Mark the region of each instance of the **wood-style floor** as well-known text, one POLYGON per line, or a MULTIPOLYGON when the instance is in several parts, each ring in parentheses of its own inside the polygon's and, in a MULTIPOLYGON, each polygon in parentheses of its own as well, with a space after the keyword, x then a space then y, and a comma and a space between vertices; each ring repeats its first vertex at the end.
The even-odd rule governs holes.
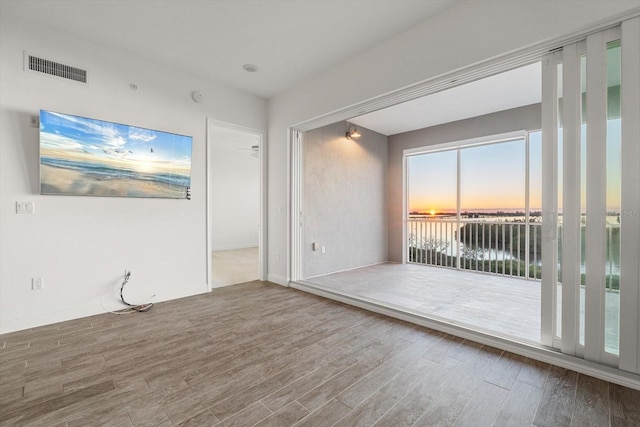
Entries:
POLYGON ((80 426, 95 425, 291 426, 447 426, 500 426, 640 425, 640 392, 525 358, 276 285, 254 282, 216 290, 208 294, 158 304, 149 312, 118 316, 105 314, 0 336, 0 425, 80 426))

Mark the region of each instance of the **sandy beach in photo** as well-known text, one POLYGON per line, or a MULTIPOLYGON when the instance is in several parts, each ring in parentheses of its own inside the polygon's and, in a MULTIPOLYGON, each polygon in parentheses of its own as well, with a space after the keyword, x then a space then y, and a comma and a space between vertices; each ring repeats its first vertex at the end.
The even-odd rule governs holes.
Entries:
POLYGON ((188 136, 50 111, 40 110, 40 172, 41 194, 151 198, 170 198, 185 199, 190 185, 192 137, 188 136))
POLYGON ((41 194, 68 195, 103 196, 161 198, 186 198, 186 186, 172 186, 168 184, 155 181, 116 178, 110 179, 102 179, 93 175, 69 169, 54 167, 42 164, 40 168, 41 184, 41 194))

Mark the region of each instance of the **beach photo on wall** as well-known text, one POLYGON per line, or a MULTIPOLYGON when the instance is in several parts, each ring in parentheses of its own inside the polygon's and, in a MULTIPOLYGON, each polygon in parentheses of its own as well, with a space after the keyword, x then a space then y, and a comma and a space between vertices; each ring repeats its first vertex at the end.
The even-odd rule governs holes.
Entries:
POLYGON ((40 174, 41 194, 60 195, 135 197, 147 198, 170 198, 187 199, 190 186, 192 137, 49 111, 40 110, 40 174))

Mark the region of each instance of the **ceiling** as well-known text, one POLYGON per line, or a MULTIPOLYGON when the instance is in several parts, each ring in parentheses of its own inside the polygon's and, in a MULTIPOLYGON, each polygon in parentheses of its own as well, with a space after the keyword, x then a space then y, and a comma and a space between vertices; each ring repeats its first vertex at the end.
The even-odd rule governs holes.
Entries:
POLYGON ((387 136, 487 114, 533 104, 541 102, 541 62, 533 64, 459 86, 354 118, 349 121, 359 126, 370 129, 387 136))
MULTIPOLYGON (((187 73, 214 80, 267 99, 326 70, 414 25, 434 17, 464 0, 160 0, 0 0, 1 12, 50 27, 62 32, 139 56, 187 73), (259 71, 252 73, 243 70, 243 64, 255 64, 259 71)), ((540 102, 541 69, 538 63, 354 118, 352 122, 385 135, 391 135, 540 102)))
POLYGON ((134 54, 189 73, 218 81, 235 88, 267 98, 316 75, 381 42, 421 22, 433 17, 462 0, 190 0, 95 0, 87 1, 65 0, 0 0, 1 12, 39 23, 69 34, 134 54), (243 64, 255 64, 259 70, 252 74, 243 70, 243 64))

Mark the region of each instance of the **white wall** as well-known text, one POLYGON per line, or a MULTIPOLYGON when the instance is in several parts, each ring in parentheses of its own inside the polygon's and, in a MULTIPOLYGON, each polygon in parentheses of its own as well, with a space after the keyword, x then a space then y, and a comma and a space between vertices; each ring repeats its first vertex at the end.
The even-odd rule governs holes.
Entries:
POLYGON ((117 51, 24 22, 2 13, 0 24, 0 333, 102 312, 101 302, 108 308, 118 308, 113 292, 126 268, 133 272, 128 288, 132 300, 155 294, 158 301, 206 292, 206 121, 208 117, 257 129, 266 129, 266 101, 205 79, 192 77, 126 53, 117 51), (40 196, 38 172, 38 129, 29 127, 30 116, 38 114, 40 108, 193 136, 192 200, 40 196), (84 85, 22 70, 23 51, 89 69, 89 84, 84 85), (35 201, 35 215, 19 215, 15 212, 15 201, 35 201), (44 278, 44 290, 30 291, 30 279, 37 276, 44 278), (201 104, 195 104, 189 96, 196 89, 205 95, 201 104), (130 82, 139 85, 136 92, 129 88, 130 82))
POLYGON ((387 136, 359 127, 362 134, 360 138, 348 140, 345 136, 348 126, 344 121, 307 132, 304 137, 304 168, 303 172, 304 188, 304 233, 303 274, 305 278, 379 263, 387 261, 387 217, 386 210, 387 136), (313 241, 326 248, 326 252, 312 250, 313 241))
POLYGON ((260 203, 260 171, 259 158, 252 155, 250 147, 260 144, 257 136, 240 132, 213 128, 209 138, 212 144, 212 162, 211 166, 212 188, 212 251, 256 247, 259 243, 260 203))
POLYGON ((540 42, 572 33, 601 20, 640 6, 640 0, 626 1, 607 0, 597 1, 473 1, 465 2, 364 52, 269 100, 269 149, 268 266, 270 280, 287 283, 287 248, 288 160, 287 131, 288 127, 430 78, 540 42))
POLYGON ((414 148, 481 137, 522 130, 532 131, 541 129, 541 103, 467 119, 391 136, 389 138, 388 205, 389 261, 402 262, 402 247, 403 243, 402 232, 402 210, 403 170, 402 163, 404 150, 414 148))

